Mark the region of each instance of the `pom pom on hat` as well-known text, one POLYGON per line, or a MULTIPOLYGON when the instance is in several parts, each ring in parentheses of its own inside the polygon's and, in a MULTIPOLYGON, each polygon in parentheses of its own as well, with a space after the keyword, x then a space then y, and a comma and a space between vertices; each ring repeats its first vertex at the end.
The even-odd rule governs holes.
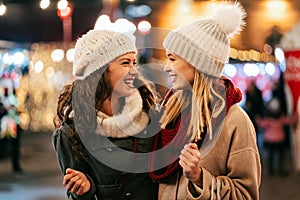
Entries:
POLYGON ((213 16, 209 18, 200 19, 178 28, 170 32, 164 40, 163 45, 166 49, 174 53, 184 59, 202 73, 215 77, 220 77, 226 62, 228 61, 230 53, 230 42, 229 38, 240 32, 245 25, 244 18, 246 17, 246 13, 240 3, 228 3, 230 2, 220 5, 213 16))
POLYGON ((214 20, 221 26, 224 31, 228 36, 232 36, 239 33, 245 25, 244 18, 246 17, 246 13, 243 7, 238 3, 234 3, 234 4, 223 5, 219 7, 215 14, 212 18, 214 20))

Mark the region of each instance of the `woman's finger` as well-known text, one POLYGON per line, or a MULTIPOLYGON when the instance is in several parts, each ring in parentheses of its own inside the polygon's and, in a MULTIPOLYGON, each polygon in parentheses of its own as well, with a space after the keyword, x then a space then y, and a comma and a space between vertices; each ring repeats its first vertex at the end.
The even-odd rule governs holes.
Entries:
POLYGON ((79 176, 78 179, 75 181, 74 182, 70 191, 73 193, 77 194, 78 195, 77 193, 78 191, 81 187, 81 185, 83 181, 79 176))

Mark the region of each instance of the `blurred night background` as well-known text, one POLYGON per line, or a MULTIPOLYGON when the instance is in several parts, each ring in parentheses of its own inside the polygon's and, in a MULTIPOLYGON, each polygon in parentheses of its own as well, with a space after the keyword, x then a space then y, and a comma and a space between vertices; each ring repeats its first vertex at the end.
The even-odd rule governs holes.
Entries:
MULTIPOLYGON (((164 35, 153 34, 154 30, 160 29, 167 31, 202 17, 210 16, 214 10, 222 1, 212 0, 75 0, 0 0, 0 97, 2 98, 7 90, 9 95, 17 95, 20 121, 20 127, 24 132, 21 147, 21 155, 26 155, 26 150, 32 142, 26 142, 26 134, 53 133, 53 121, 58 93, 63 85, 73 80, 72 71, 73 48, 78 37, 95 27, 98 18, 108 16, 112 23, 121 18, 126 18, 137 27, 138 43, 147 44, 152 36, 160 41, 164 35)), ((285 76, 287 67, 285 52, 290 51, 300 51, 300 0, 241 0, 239 1, 245 8, 247 13, 246 26, 242 32, 231 40, 231 53, 229 62, 226 66, 223 73, 231 79, 242 90, 244 97, 240 105, 244 107, 246 99, 246 93, 250 83, 254 82, 256 86, 262 93, 263 101, 267 102, 273 98, 274 85, 286 83, 290 80, 300 82, 300 64, 293 72, 295 77, 287 80, 285 76)), ((288 133, 291 146, 287 158, 290 171, 300 171, 300 161, 298 153, 300 148, 300 135, 299 130, 297 134, 288 133)), ((140 58, 141 64, 154 63, 165 64, 165 56, 161 49, 153 49, 141 50, 140 58)), ((295 97, 290 92, 286 97, 285 113, 289 113, 296 109, 295 97), (294 98, 294 102, 289 101, 294 98)), ((0 142, 0 157, 5 157, 4 144, 0 142)), ((263 185, 266 190, 273 188, 280 190, 281 186, 263 185)), ((262 195, 266 199, 276 199, 268 196, 272 192, 262 195)), ((283 196, 287 199, 300 199, 295 196, 283 196)), ((61 174, 57 171, 60 185, 62 180, 61 174)), ((292 191, 294 185, 285 182, 292 191)), ((3 192, 0 185, 0 200, 3 192)), ((10 171, 2 168, 0 172, 10 171)), ((6 177, 6 181, 15 182, 6 177)), ((277 195, 278 199, 284 197, 277 195)), ((5 164, 8 168, 10 164, 5 164)), ((300 83, 298 86, 300 92, 300 83)), ((5 196, 4 200, 9 197, 5 196)))

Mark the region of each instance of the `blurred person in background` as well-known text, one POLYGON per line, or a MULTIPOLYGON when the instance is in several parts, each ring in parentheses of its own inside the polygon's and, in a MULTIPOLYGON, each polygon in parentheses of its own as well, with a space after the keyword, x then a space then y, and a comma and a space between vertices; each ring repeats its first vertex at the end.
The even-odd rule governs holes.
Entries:
POLYGON ((284 129, 285 126, 292 126, 297 122, 298 116, 296 112, 291 118, 285 115, 281 106, 280 100, 278 98, 274 98, 268 102, 267 101, 266 108, 266 113, 264 117, 256 119, 258 126, 263 130, 264 142, 264 146, 267 150, 268 155, 267 158, 267 167, 269 175, 274 175, 274 173, 278 173, 281 175, 287 175, 288 173, 285 167, 285 148, 286 150, 285 143, 286 133, 284 129), (279 162, 274 162, 277 160, 279 162), (278 155, 278 160, 277 158, 278 155))
POLYGON ((23 174, 23 172, 20 161, 21 156, 20 156, 21 134, 22 130, 20 126, 19 109, 18 111, 19 103, 19 102, 16 96, 15 90, 13 87, 11 92, 10 90, 9 92, 9 88, 5 87, 4 90, 4 95, 1 99, 1 138, 4 138, 8 140, 10 144, 10 152, 12 167, 12 171, 17 174, 23 174))
POLYGON ((260 90, 256 85, 255 81, 253 80, 251 80, 246 91, 246 96, 245 109, 251 120, 254 125, 255 129, 257 133, 257 135, 259 130, 256 123, 255 118, 260 117, 262 117, 264 113, 264 101, 262 96, 262 92, 260 90))
POLYGON ((246 91, 246 99, 244 107, 244 109, 248 115, 254 126, 256 134, 257 145, 260 153, 262 152, 263 144, 263 139, 262 132, 259 127, 258 127, 256 122, 256 118, 260 118, 264 116, 264 101, 263 99, 261 90, 257 87, 255 81, 251 80, 246 91))
MULTIPOLYGON (((274 83, 272 89, 272 98, 280 100, 279 101, 282 115, 288 115, 288 108, 286 96, 285 85, 284 74, 281 70, 279 80, 275 82, 274 83)), ((285 141, 284 150, 286 155, 287 161, 288 161, 290 166, 293 166, 292 161, 291 156, 292 158, 291 147, 291 136, 290 138, 291 130, 291 126, 287 125, 284 126, 285 137, 285 141)))
POLYGON ((266 44, 269 45, 270 49, 271 52, 270 52, 273 56, 275 52, 275 49, 280 42, 283 35, 281 32, 280 27, 275 25, 275 26, 272 27, 270 33, 271 31, 270 35, 268 35, 265 41, 266 44))

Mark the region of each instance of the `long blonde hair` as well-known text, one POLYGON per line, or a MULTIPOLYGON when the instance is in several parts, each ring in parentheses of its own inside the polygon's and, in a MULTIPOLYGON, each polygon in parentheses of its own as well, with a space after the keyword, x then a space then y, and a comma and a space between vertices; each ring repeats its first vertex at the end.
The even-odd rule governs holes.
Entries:
POLYGON ((196 70, 192 87, 192 91, 188 90, 179 90, 174 93, 171 97, 166 104, 165 109, 165 113, 163 117, 162 128, 166 128, 167 125, 177 119, 183 110, 190 108, 191 110, 191 117, 190 122, 187 133, 190 136, 191 140, 197 141, 201 139, 201 133, 208 131, 211 140, 212 137, 212 117, 218 116, 225 107, 225 99, 218 92, 214 86, 214 82, 216 78, 201 74, 196 70))

